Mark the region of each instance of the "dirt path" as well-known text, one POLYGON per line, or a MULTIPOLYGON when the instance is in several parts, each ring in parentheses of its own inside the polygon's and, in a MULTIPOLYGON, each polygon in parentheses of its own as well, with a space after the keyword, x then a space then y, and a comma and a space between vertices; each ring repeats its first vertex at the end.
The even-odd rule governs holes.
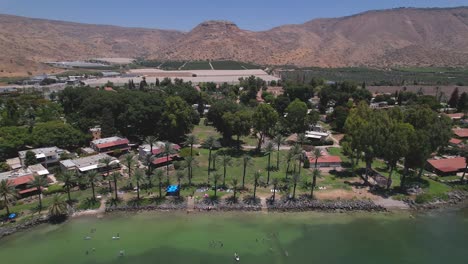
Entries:
POLYGON ((260 197, 261 203, 261 212, 266 214, 267 212, 268 214, 268 209, 266 201, 266 198, 264 197, 260 197))
POLYGON ((189 212, 193 212, 194 210, 194 197, 192 196, 193 197, 188 197, 187 202, 187 211, 189 212))

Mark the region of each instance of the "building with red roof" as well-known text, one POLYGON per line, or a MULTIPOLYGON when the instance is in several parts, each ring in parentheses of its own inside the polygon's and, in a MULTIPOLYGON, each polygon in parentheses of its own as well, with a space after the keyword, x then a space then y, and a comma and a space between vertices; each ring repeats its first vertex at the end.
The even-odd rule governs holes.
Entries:
POLYGON ((467 138, 468 138, 468 128, 455 128, 454 127, 453 132, 457 137, 462 139, 467 138))
MULTIPOLYGON (((341 165, 342 161, 340 156, 324 155, 323 156, 318 158, 317 161, 317 167, 320 168, 341 167, 341 165)), ((316 160, 315 157, 311 156, 309 159, 311 167, 314 167, 315 165, 316 160)))
POLYGON ((130 149, 129 144, 129 139, 114 136, 114 137, 103 138, 99 139, 93 140, 90 145, 96 152, 101 153, 113 154, 116 151, 126 152, 130 149))
POLYGON ((460 139, 455 138, 451 138, 449 141, 449 144, 453 146, 457 147, 461 145, 463 141, 460 139))
POLYGON ((454 157, 456 158, 438 159, 433 159, 427 160, 429 169, 434 172, 441 176, 450 175, 456 174, 456 173, 464 171, 466 167, 466 162, 464 157, 454 157))
POLYGON ((454 121, 463 119, 464 115, 463 113, 454 113, 450 114, 444 114, 453 120, 454 121))

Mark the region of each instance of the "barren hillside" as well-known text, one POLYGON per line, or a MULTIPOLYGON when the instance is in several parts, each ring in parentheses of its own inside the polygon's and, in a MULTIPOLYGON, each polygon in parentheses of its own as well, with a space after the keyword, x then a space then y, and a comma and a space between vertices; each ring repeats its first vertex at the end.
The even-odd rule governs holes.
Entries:
POLYGON ((92 57, 142 57, 171 60, 189 60, 228 59, 274 65, 289 64, 308 66, 336 67, 341 66, 374 66, 378 67, 399 66, 465 66, 468 62, 468 8, 426 9, 405 8, 379 11, 371 11, 347 17, 330 19, 316 19, 300 25, 287 25, 260 32, 249 31, 238 28, 234 23, 225 21, 209 21, 202 23, 189 32, 83 24, 27 18, 0 14, 0 76, 25 74, 28 70, 34 73, 48 70, 40 62, 51 60, 86 59, 92 57))

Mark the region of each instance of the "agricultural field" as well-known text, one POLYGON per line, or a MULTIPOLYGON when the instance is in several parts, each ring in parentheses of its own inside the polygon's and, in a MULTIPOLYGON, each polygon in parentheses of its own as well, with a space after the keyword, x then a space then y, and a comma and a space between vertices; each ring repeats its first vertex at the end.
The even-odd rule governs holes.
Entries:
POLYGON ((403 85, 456 85, 460 86, 468 84, 468 69, 464 68, 433 68, 429 67, 423 68, 397 68, 385 70, 354 67, 356 68, 306 68, 281 71, 281 77, 294 81, 303 82, 308 82, 313 78, 321 78, 332 81, 352 81, 360 83, 364 82, 368 85, 388 86, 403 85))
POLYGON ((261 66, 246 63, 234 61, 230 61, 229 60, 225 61, 212 61, 211 64, 212 64, 214 69, 217 70, 233 70, 252 69, 259 69, 260 67, 261 66))
POLYGON ((212 69, 208 61, 192 61, 188 62, 181 68, 179 69, 184 70, 210 70, 212 69))

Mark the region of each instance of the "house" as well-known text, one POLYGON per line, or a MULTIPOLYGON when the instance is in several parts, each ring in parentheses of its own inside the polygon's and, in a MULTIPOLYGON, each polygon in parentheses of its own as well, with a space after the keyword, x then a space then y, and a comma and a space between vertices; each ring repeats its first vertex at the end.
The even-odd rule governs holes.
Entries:
POLYGON ((459 121, 463 119, 464 115, 464 113, 454 113, 450 114, 444 114, 447 116, 450 118, 451 118, 452 121, 459 121))
POLYGON ((49 171, 40 164, 35 164, 37 165, 32 165, 25 169, 21 168, 16 170, 12 170, 7 172, 0 173, 0 180, 6 180, 10 181, 14 185, 17 190, 19 195, 23 197, 33 195, 36 193, 37 189, 29 187, 29 183, 33 180, 35 176, 39 176, 46 177, 49 175, 49 171))
POLYGON ((468 138, 468 128, 455 128, 452 130, 453 132, 457 137, 458 138, 463 139, 468 138))
POLYGON ((452 157, 454 158, 440 159, 433 159, 427 160, 428 165, 428 169, 439 175, 443 176, 456 174, 465 170, 466 166, 466 162, 464 157, 452 157))
POLYGON ((110 164, 113 168, 120 167, 119 161, 115 158, 108 155, 104 153, 99 154, 75 159, 69 159, 60 161, 60 166, 62 170, 74 170, 80 173, 86 173, 94 170, 101 173, 106 172, 106 165, 100 162, 105 158, 109 158, 112 160, 110 164))
POLYGON ((311 140, 324 140, 329 136, 329 132, 313 131, 310 130, 305 132, 305 137, 311 140))
POLYGON ((37 163, 40 163, 46 166, 51 164, 58 163, 62 154, 66 152, 65 150, 55 147, 48 147, 44 148, 40 148, 21 151, 18 152, 19 159, 22 166, 25 166, 25 162, 26 154, 28 151, 32 151, 35 155, 37 160, 37 163))
MULTIPOLYGON (((153 149, 151 154, 151 147, 149 144, 144 144, 139 146, 138 149, 139 157, 142 161, 146 160, 149 155, 155 156, 156 157, 160 157, 164 156, 164 148, 165 142, 159 141, 157 143, 153 145, 153 149)), ((181 147, 177 144, 172 144, 172 147, 175 153, 179 151, 181 147)))
POLYGON ((125 152, 129 150, 130 148, 128 139, 115 136, 113 137, 104 138, 93 140, 90 145, 96 152, 101 153, 113 154, 116 151, 125 152))
POLYGON ((170 164, 172 164, 172 162, 179 159, 179 156, 176 154, 174 154, 167 157, 166 156, 162 157, 156 158, 152 160, 152 164, 154 168, 157 168, 165 166, 169 163, 170 164))
MULTIPOLYGON (((320 168, 334 168, 341 167, 341 163, 342 161, 340 157, 339 156, 325 155, 323 156, 318 158, 317 163, 317 167, 320 168)), ((310 157, 309 159, 311 166, 311 167, 315 166, 315 159, 314 157, 310 157)))
POLYGON ((454 147, 460 147, 462 145, 463 141, 460 139, 455 138, 451 138, 449 141, 449 145, 453 146, 454 147))

